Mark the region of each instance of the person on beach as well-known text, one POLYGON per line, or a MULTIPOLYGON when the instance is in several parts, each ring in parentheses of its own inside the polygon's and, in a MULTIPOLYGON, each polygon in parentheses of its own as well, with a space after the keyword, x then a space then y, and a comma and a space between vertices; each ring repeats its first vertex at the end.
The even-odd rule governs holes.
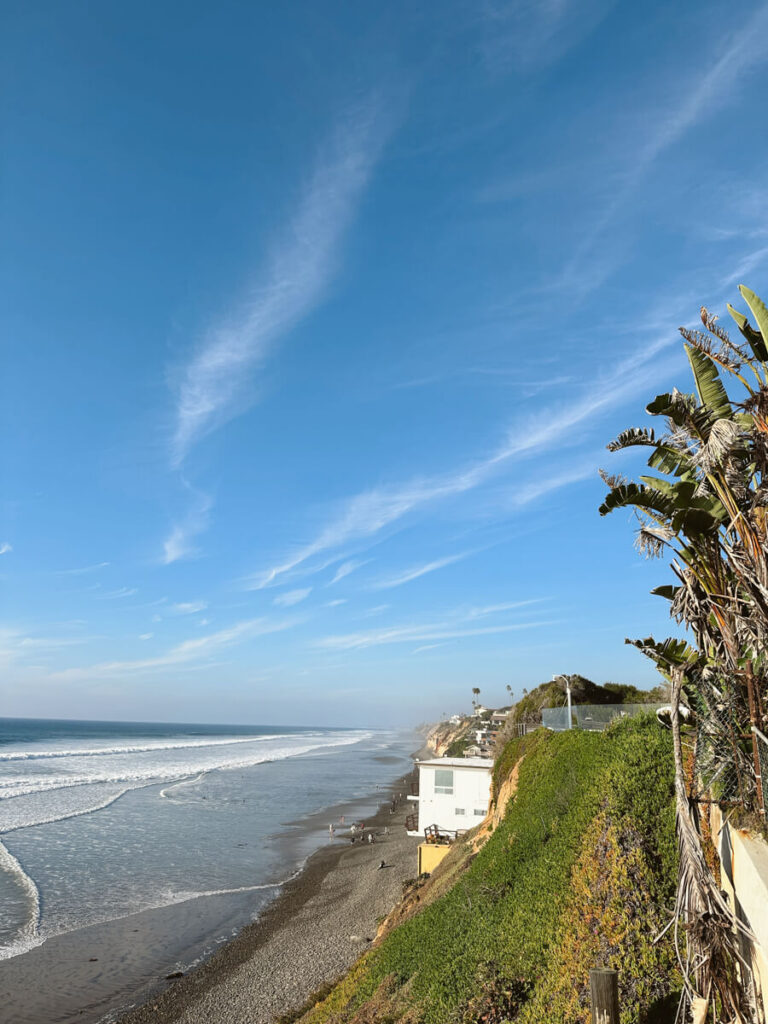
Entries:
POLYGON ((329 835, 330 839, 334 839, 335 835, 335 827, 332 822, 329 826, 329 835))
POLYGON ((372 832, 369 832, 367 836, 367 840, 370 845, 374 842, 374 837, 372 832))

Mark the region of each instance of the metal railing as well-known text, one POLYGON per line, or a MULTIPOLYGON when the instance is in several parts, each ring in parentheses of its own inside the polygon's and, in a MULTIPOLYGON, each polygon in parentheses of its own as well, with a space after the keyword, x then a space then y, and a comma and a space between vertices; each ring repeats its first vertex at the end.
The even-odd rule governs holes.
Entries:
POLYGON ((554 731, 563 731, 574 726, 585 730, 602 731, 615 719, 654 711, 663 705, 655 703, 642 704, 572 705, 572 722, 569 726, 567 706, 556 708, 542 709, 542 726, 554 731))

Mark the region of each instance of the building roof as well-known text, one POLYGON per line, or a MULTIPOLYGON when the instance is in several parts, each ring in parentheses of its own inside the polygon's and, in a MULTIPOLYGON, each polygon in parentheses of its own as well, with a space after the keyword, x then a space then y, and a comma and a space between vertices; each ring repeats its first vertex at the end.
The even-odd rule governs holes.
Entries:
POLYGON ((415 763, 419 766, 440 767, 479 768, 490 770, 493 766, 493 760, 490 758, 474 757, 467 758, 461 757, 445 757, 418 761, 415 763))

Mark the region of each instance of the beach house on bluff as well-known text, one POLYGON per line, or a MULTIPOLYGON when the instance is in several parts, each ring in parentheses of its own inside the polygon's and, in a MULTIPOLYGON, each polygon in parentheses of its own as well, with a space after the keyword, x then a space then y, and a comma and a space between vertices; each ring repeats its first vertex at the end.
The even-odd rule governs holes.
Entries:
POLYGON ((426 830, 436 827, 439 832, 449 835, 472 828, 482 820, 487 813, 490 796, 492 761, 486 758, 475 757, 450 758, 446 757, 416 762, 419 772, 418 795, 411 794, 408 799, 418 802, 418 813, 409 817, 409 835, 424 835, 426 830))

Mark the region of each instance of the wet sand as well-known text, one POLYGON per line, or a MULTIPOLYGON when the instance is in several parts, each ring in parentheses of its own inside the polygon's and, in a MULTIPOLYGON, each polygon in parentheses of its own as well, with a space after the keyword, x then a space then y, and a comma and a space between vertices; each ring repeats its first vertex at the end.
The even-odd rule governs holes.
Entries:
MULTIPOLYGON (((280 897, 270 905, 259 921, 247 927, 199 968, 168 986, 165 991, 120 1019, 120 1024, 198 1024, 270 1024, 276 1016, 301 1005, 323 982, 334 979, 347 968, 375 937, 379 919, 390 911, 402 893, 402 881, 415 876, 417 839, 406 836, 404 819, 414 805, 404 800, 392 816, 386 807, 367 823, 377 836, 373 844, 338 839, 311 856, 302 873, 285 887, 280 897), (378 868, 383 859, 387 867, 378 868), (391 834, 382 834, 386 826, 391 834)), ((394 784, 393 791, 405 791, 403 784, 394 784)))

